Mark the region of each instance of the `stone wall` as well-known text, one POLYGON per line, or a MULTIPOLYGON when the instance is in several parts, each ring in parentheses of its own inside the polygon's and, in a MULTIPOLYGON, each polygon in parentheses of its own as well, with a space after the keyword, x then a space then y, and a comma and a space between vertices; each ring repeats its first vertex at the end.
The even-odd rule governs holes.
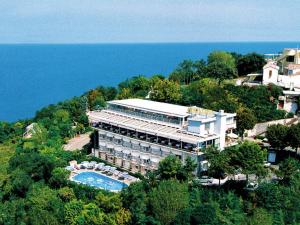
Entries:
POLYGON ((276 124, 289 125, 291 125, 293 123, 298 123, 299 118, 287 118, 289 119, 285 119, 270 121, 262 123, 257 123, 252 130, 248 130, 245 132, 245 136, 249 137, 253 137, 259 135, 261 135, 265 133, 268 127, 268 126, 276 124))

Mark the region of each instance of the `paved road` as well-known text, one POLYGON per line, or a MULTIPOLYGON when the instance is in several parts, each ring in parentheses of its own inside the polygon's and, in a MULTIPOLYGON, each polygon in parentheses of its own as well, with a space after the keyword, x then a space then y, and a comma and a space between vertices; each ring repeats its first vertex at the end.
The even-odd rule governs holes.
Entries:
POLYGON ((82 149, 84 145, 88 144, 90 141, 90 136, 89 138, 90 133, 91 132, 77 136, 69 140, 67 144, 63 146, 65 150, 69 151, 80 150, 82 149))

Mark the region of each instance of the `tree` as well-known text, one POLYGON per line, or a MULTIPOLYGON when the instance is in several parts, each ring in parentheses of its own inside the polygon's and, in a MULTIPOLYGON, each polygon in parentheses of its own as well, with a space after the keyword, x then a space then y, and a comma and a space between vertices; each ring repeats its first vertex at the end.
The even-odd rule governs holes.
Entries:
POLYGON ((179 172, 181 176, 181 180, 187 180, 187 181, 191 180, 193 176, 193 172, 195 172, 195 170, 197 167, 197 163, 189 156, 188 156, 185 161, 184 165, 182 167, 179 172))
POLYGON ((149 196, 151 200, 150 203, 151 209, 156 219, 162 223, 160 224, 169 224, 173 222, 177 214, 188 206, 189 202, 189 198, 188 187, 186 183, 180 183, 176 180, 164 180, 166 181, 161 181, 159 185, 150 192, 149 196))
POLYGON ((267 156, 267 154, 266 150, 262 149, 261 149, 259 145, 253 142, 247 141, 246 141, 240 145, 238 149, 238 158, 239 162, 238 162, 243 174, 246 174, 248 181, 248 175, 253 174, 258 175, 256 176, 261 176, 265 175, 265 173, 264 162, 267 156))
POLYGON ((254 201, 257 202, 257 205, 269 211, 273 211, 280 210, 282 206, 283 200, 285 197, 279 185, 274 183, 261 183, 255 192, 255 197, 254 201))
POLYGON ((28 215, 26 214, 25 205, 25 200, 22 198, 18 199, 8 201, 5 201, 3 204, 1 201, 0 206, 0 224, 7 225, 5 224, 12 225, 23 225, 28 224, 28 215))
POLYGON ((131 217, 132 224, 145 224, 146 219, 147 203, 147 195, 145 191, 145 187, 143 182, 132 183, 128 188, 122 190, 121 195, 122 200, 123 204, 126 208, 130 210, 132 216, 131 217))
POLYGON ((75 224, 84 224, 95 225, 99 225, 106 224, 108 218, 107 218, 106 214, 105 214, 101 211, 99 207, 97 207, 94 203, 90 203, 88 204, 83 206, 83 208, 79 215, 75 218, 75 224))
POLYGON ((208 56, 208 64, 215 63, 220 63, 228 65, 231 68, 235 68, 236 66, 235 58, 230 53, 223 51, 212 51, 208 56))
POLYGON ((70 202, 72 200, 76 199, 75 193, 74 192, 72 188, 68 187, 62 187, 64 188, 60 188, 58 191, 58 195, 63 202, 70 202))
POLYGON ((207 159, 209 163, 208 172, 209 175, 218 179, 219 179, 219 187, 220 185, 220 180, 225 177, 226 172, 227 173, 231 173, 232 168, 231 167, 229 164, 229 160, 228 155, 224 152, 226 151, 221 151, 221 152, 216 149, 212 147, 211 148, 207 148, 205 151, 207 159))
POLYGON ((263 67, 266 63, 264 56, 256 53, 249 53, 238 58, 237 63, 237 68, 239 76, 248 75, 246 74, 252 73, 256 73, 261 72, 263 67))
POLYGON ((124 88, 120 89, 120 90, 117 96, 118 99, 127 99, 133 97, 133 94, 131 93, 129 88, 124 88))
POLYGON ((120 225, 124 225, 129 224, 129 223, 131 219, 131 215, 130 211, 123 208, 122 208, 118 210, 115 216, 117 218, 115 219, 117 224, 120 225))
POLYGON ((204 203, 206 204, 201 204, 193 210, 192 214, 191 215, 191 225, 202 225, 200 224, 207 225, 205 224, 215 225, 219 224, 217 217, 218 219, 217 213, 216 206, 210 203, 204 203))
POLYGON ((11 192, 13 192, 9 194, 14 194, 20 197, 25 197, 26 194, 29 188, 33 182, 30 176, 24 171, 20 169, 15 169, 11 174, 8 185, 11 185, 11 192))
POLYGON ((167 156, 166 158, 159 162, 158 170, 158 174, 161 179, 165 179, 176 178, 178 174, 181 169, 181 161, 175 156, 169 155, 171 156, 167 156))
POLYGON ((145 76, 139 75, 141 76, 135 76, 122 82, 118 85, 120 90, 121 90, 118 95, 118 98, 120 99, 129 98, 125 96, 136 97, 142 97, 142 98, 146 97, 149 91, 150 91, 151 81, 147 78, 145 76))
POLYGON ((237 110, 236 124, 237 122, 237 130, 240 136, 243 137, 244 135, 245 130, 253 129, 257 121, 257 120, 254 114, 251 110, 247 108, 242 107, 237 110))
POLYGON ((110 195, 106 193, 99 192, 95 197, 96 203, 104 212, 109 213, 116 212, 122 208, 122 203, 119 195, 118 194, 114 194, 110 195))
POLYGON ((272 216, 269 212, 262 208, 257 208, 253 211, 253 215, 250 218, 247 223, 249 225, 273 225, 273 220, 272 216))
POLYGON ((59 224, 63 223, 64 219, 63 210, 64 204, 58 196, 56 191, 51 189, 48 187, 38 183, 35 183, 27 195, 27 204, 29 208, 28 213, 30 222, 27 224, 59 224))
POLYGON ((234 57, 229 53, 222 51, 215 51, 210 53, 208 57, 207 74, 210 77, 217 79, 219 81, 219 85, 223 80, 227 79, 231 79, 237 76, 237 74, 236 63, 234 57))
POLYGON ((299 179, 300 171, 299 173, 300 168, 300 164, 298 160, 292 158, 288 158, 284 160, 279 164, 279 169, 277 173, 277 174, 281 179, 282 177, 282 183, 287 185, 291 185, 293 181, 297 178, 299 179))
POLYGON ((205 72, 206 64, 204 60, 201 60, 193 62, 192 60, 184 60, 184 61, 180 63, 176 69, 169 75, 169 80, 170 80, 183 84, 187 85, 194 81, 198 80, 202 77, 204 76, 205 72))
POLYGON ((181 62, 174 72, 171 73, 169 77, 170 80, 175 81, 179 83, 188 84, 192 81, 195 75, 195 72, 193 68, 193 61, 191 60, 183 60, 185 61, 181 62))
POLYGON ((48 181, 51 176, 51 173, 54 167, 54 164, 50 157, 44 156, 36 152, 30 152, 26 153, 20 152, 22 153, 16 154, 10 159, 9 164, 9 171, 13 171, 14 169, 18 168, 21 170, 26 172, 34 181, 38 181, 42 179, 46 181, 48 181))
POLYGON ((299 123, 295 125, 291 125, 288 129, 287 132, 288 142, 291 147, 296 149, 297 151, 300 146, 300 125, 299 123))
POLYGON ((76 219, 79 214, 80 214, 83 209, 84 204, 83 203, 82 201, 75 199, 64 205, 65 219, 67 223, 71 225, 75 225, 76 223, 76 219))
POLYGON ((157 80, 157 81, 153 86, 150 95, 150 99, 157 101, 163 102, 174 103, 178 103, 181 98, 180 88, 179 84, 173 81, 165 80, 157 80))
POLYGON ((236 77, 237 75, 236 69, 225 63, 216 61, 216 62, 209 63, 206 70, 207 72, 207 76, 218 80, 219 84, 219 86, 221 82, 227 79, 231 79, 236 77))
POLYGON ((63 168, 57 167, 52 171, 52 175, 50 179, 49 180, 49 184, 53 187, 58 188, 62 187, 66 185, 70 174, 70 171, 67 170, 63 168))
POLYGON ((286 126, 279 124, 275 124, 277 125, 272 125, 268 127, 266 133, 266 137, 271 146, 279 150, 281 150, 288 146, 287 137, 287 133, 288 129, 286 126))
POLYGON ((106 106, 106 103, 104 98, 102 94, 99 90, 95 89, 94 90, 90 90, 87 95, 89 109, 91 110, 100 109, 106 106))

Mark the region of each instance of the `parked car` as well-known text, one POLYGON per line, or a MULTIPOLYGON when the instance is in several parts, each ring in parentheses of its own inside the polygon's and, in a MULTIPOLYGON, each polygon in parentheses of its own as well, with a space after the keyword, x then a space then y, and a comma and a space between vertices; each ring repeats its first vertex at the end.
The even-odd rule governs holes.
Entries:
POLYGON ((253 191, 257 189, 258 187, 258 183, 256 182, 248 182, 245 188, 245 189, 249 191, 253 191))
POLYGON ((209 184, 213 183, 213 178, 208 176, 202 176, 199 180, 200 183, 203 184, 209 184))

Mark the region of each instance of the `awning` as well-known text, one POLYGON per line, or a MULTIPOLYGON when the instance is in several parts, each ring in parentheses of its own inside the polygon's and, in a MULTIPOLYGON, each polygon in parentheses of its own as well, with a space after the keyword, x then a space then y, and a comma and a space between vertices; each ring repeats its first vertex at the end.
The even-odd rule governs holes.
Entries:
POLYGON ((102 142, 100 142, 99 145, 103 147, 107 146, 106 145, 106 143, 102 142))
POLYGON ((169 149, 161 148, 162 151, 165 152, 169 153, 171 151, 169 149))
POLYGON ((106 132, 102 130, 98 130, 98 133, 103 135, 107 133, 106 132))
POLYGON ((115 149, 114 150, 118 152, 122 152, 122 147, 115 147, 115 149))
POLYGON ((122 151, 123 153, 128 155, 129 153, 130 155, 130 151, 126 149, 123 149, 122 151))
POLYGON ((150 156, 148 155, 141 155, 140 158, 144 160, 146 160, 150 159, 150 156))
POLYGON ((139 142, 137 141, 132 140, 131 143, 135 145, 139 145, 139 142))
POLYGON ((131 141, 127 138, 123 138, 124 143, 125 142, 129 142, 128 143, 131 141))
POLYGON ((140 155, 138 151, 131 151, 131 155, 134 157, 139 157, 139 155, 140 155))
POLYGON ((109 137, 113 137, 114 135, 110 133, 106 133, 108 134, 105 136, 109 137))
POLYGON ((107 144, 107 148, 113 149, 115 147, 113 145, 109 144, 107 144))
POLYGON ((150 160, 155 163, 157 163, 161 160, 159 158, 151 157, 150 160))
POLYGON ((143 147, 149 147, 151 145, 144 143, 139 144, 143 147))
POLYGON ((154 150, 160 151, 160 147, 156 146, 151 146, 151 149, 154 150))
POLYGON ((119 136, 115 136, 114 139, 120 140, 123 139, 119 136))

